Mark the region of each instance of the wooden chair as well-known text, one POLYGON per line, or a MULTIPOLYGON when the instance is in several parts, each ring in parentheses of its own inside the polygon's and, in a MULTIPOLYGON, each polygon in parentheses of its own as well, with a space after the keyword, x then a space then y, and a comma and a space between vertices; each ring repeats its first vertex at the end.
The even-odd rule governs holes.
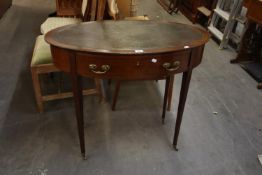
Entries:
MULTIPOLYGON (((39 35, 36 40, 32 58, 31 63, 31 72, 35 97, 37 104, 37 108, 39 112, 43 112, 44 110, 43 102, 48 101, 60 99, 68 98, 73 96, 72 92, 61 92, 58 89, 58 93, 53 94, 45 95, 42 94, 40 78, 39 77, 40 74, 52 73, 56 72, 60 72, 54 65, 52 62, 52 57, 49 44, 46 43, 44 39, 44 35, 39 35)), ((83 95, 87 95, 96 94, 100 97, 100 102, 103 98, 103 96, 101 90, 101 86, 100 81, 96 79, 95 82, 96 88, 83 90, 83 95)))
MULTIPOLYGON (((52 62, 52 57, 49 44, 44 41, 44 36, 45 35, 41 35, 37 37, 31 63, 31 71, 37 106, 39 112, 43 112, 44 107, 43 106, 43 102, 46 101, 68 98, 73 96, 72 92, 65 92, 61 93, 60 90, 57 94, 42 95, 39 76, 41 74, 49 73, 60 72, 54 65, 52 62)), ((82 0, 82 18, 58 17, 51 17, 46 20, 41 26, 41 33, 45 34, 49 31, 56 28, 71 24, 75 24, 80 23, 84 21, 96 20, 97 18, 101 19, 103 15, 102 8, 98 8, 97 5, 100 4, 97 0, 82 0)), ((95 80, 96 89, 89 89, 83 90, 83 95, 88 95, 95 94, 99 95, 100 101, 102 101, 103 97, 101 90, 101 84, 100 80, 96 79, 95 80)), ((104 0, 100 0, 101 2, 104 0)))
POLYGON ((42 34, 46 34, 49 31, 56 28, 63 26, 72 24, 76 24, 80 23, 84 21, 94 21, 96 17, 97 3, 98 0, 84 0, 82 1, 81 16, 79 17, 76 12, 75 16, 72 17, 71 15, 67 17, 51 17, 47 18, 40 28, 42 34))

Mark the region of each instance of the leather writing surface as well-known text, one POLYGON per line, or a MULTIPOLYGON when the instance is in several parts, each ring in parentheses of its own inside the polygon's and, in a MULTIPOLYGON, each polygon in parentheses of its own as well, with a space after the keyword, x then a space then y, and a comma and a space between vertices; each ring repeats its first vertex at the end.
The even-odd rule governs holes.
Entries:
POLYGON ((131 54, 136 53, 140 54, 147 53, 156 53, 180 50, 184 49, 185 47, 192 48, 201 45, 207 41, 209 37, 207 32, 188 25, 164 22, 142 21, 104 21, 102 22, 94 22, 84 23, 77 25, 73 25, 65 27, 49 32, 46 38, 49 43, 59 47, 75 50, 94 52, 108 53, 131 54))

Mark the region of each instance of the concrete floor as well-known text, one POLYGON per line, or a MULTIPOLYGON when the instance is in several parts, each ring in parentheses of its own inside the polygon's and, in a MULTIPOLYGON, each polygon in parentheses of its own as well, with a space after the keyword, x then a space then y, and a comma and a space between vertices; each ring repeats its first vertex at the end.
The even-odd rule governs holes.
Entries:
MULTIPOLYGON (((206 46, 202 64, 194 71, 179 139, 179 151, 175 152, 171 146, 174 129, 181 75, 176 76, 172 111, 167 113, 167 121, 165 125, 161 125, 161 111, 163 87, 164 82, 125 82, 121 91, 116 112, 111 112, 109 103, 99 104, 97 97, 85 97, 85 105, 86 145, 88 158, 85 162, 81 159, 72 99, 58 101, 46 103, 44 114, 37 114, 36 109, 29 68, 30 61, 35 38, 39 33, 39 26, 50 12, 54 11, 55 5, 53 0, 14 0, 13 5, 0 21, 0 175, 7 175, 80 175, 84 174, 97 175, 105 174, 110 175, 132 174, 155 175, 222 175, 262 175, 262 166, 258 163, 257 155, 262 153, 262 91, 256 89, 256 82, 237 65, 230 65, 228 61, 236 55, 232 50, 219 50, 217 44, 211 40, 206 46), (213 112, 219 113, 215 116, 213 112)), ((148 14, 151 19, 158 20, 172 20, 185 23, 191 23, 181 14, 170 16, 153 0, 140 0, 139 14, 148 14)), ((109 90, 113 91, 113 86, 109 90)))

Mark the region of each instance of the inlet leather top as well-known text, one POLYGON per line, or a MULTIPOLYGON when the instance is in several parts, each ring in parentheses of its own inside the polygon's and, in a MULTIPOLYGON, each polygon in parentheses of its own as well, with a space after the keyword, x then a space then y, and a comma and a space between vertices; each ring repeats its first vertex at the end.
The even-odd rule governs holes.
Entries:
POLYGON ((171 22, 145 21, 101 21, 97 22, 89 22, 80 24, 64 26, 51 31, 46 34, 45 38, 48 43, 54 46, 72 50, 87 52, 121 54, 144 54, 155 53, 172 52, 192 48, 203 45, 208 41, 209 37, 207 32, 198 28, 188 25, 171 22))

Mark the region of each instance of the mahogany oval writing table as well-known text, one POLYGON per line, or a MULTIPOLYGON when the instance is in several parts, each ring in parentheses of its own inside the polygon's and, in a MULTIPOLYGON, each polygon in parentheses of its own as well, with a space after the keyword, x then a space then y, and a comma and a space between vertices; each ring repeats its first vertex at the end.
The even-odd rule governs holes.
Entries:
POLYGON ((183 76, 178 109, 173 143, 175 150, 177 145, 178 136, 192 72, 193 69, 201 63, 205 43, 210 39, 208 33, 197 28, 187 25, 170 22, 142 21, 103 21, 101 22, 91 22, 74 25, 65 26, 54 30, 46 34, 45 39, 50 44, 54 63, 57 68, 65 72, 70 73, 73 87, 79 138, 80 142, 81 153, 85 158, 85 149, 83 113, 83 100, 82 93, 81 76, 85 76, 91 78, 127 80, 155 80, 166 79, 166 83, 162 119, 164 122, 167 100, 167 93, 171 77, 175 74, 183 73, 183 76))

